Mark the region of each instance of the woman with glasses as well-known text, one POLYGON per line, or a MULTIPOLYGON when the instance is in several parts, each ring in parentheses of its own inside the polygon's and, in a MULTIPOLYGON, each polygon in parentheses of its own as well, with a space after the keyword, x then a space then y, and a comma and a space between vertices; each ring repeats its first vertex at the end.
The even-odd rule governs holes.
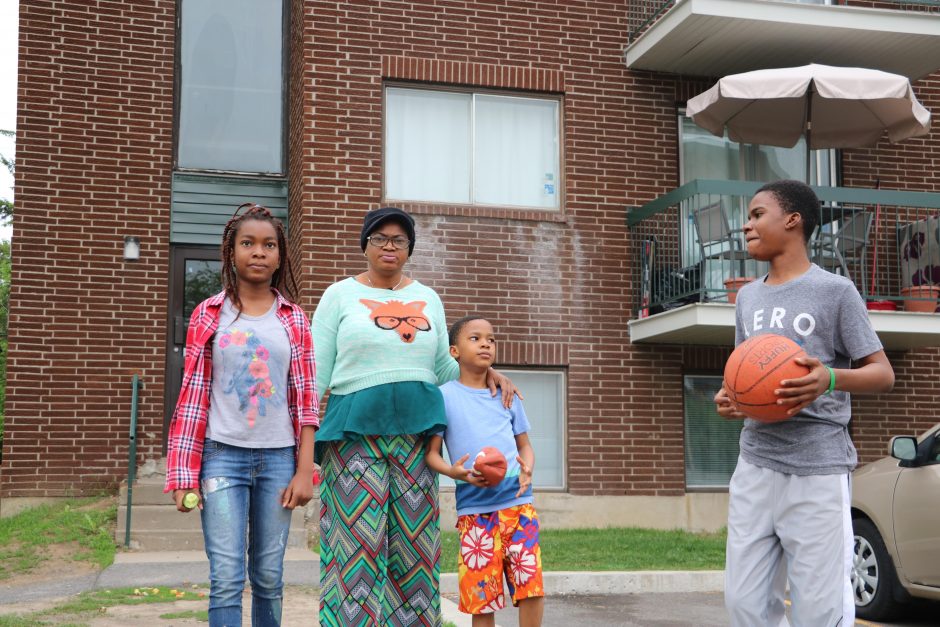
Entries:
MULTIPOLYGON (((317 435, 317 458, 322 467, 321 502, 321 566, 320 625, 440 625, 439 573, 440 541, 437 478, 424 462, 425 435, 441 432, 446 425, 443 400, 437 386, 458 376, 458 366, 449 353, 445 312, 437 292, 404 274, 404 268, 415 248, 414 219, 400 208, 385 207, 366 214, 359 240, 367 261, 366 271, 335 283, 325 291, 313 316, 318 391, 330 391, 328 406, 317 435)), ((500 386, 505 404, 511 403, 514 388, 509 380, 493 370, 488 378, 493 395, 500 386)))

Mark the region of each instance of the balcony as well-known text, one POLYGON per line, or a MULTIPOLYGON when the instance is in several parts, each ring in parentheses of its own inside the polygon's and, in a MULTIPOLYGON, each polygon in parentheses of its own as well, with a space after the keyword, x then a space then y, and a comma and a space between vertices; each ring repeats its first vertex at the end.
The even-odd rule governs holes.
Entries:
MULTIPOLYGON (((630 242, 633 319, 629 323, 631 342, 642 343, 733 346, 734 342, 734 280, 762 276, 767 266, 747 257, 740 229, 745 219, 748 202, 762 183, 718 180, 695 180, 627 213, 630 242)), ((868 303, 872 325, 887 350, 907 350, 915 347, 940 346, 940 313, 920 313, 911 311, 917 307, 936 311, 937 296, 919 296, 917 286, 940 284, 940 193, 933 193, 834 187, 813 187, 821 201, 819 224, 807 248, 811 259, 825 269, 850 277, 868 303)))
POLYGON ((905 75, 913 80, 924 77, 940 68, 940 0, 884 0, 878 5, 897 7, 889 9, 857 5, 873 3, 851 2, 852 6, 765 0, 631 0, 629 11, 630 35, 625 57, 628 68, 712 78, 757 69, 803 65, 812 63, 873 68, 905 75))

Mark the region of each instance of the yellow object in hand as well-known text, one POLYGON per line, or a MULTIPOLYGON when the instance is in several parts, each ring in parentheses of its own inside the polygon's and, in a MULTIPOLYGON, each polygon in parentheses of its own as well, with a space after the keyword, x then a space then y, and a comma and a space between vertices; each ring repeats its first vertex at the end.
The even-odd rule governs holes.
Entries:
POLYGON ((199 495, 193 492, 189 492, 184 496, 183 501, 183 505, 188 509, 192 509, 196 507, 199 502, 199 495))

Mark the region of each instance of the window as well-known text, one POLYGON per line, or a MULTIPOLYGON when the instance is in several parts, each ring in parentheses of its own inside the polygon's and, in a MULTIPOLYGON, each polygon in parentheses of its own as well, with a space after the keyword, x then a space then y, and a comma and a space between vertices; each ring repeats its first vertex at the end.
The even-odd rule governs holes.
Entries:
POLYGON ((177 162, 178 168, 278 174, 284 173, 283 138, 284 39, 283 0, 182 0, 181 5, 179 65, 180 69, 177 162))
MULTIPOLYGON (((564 372, 548 370, 517 370, 500 368, 500 371, 512 379, 514 384, 521 389, 526 397, 524 403, 525 411, 530 423, 529 439, 532 444, 536 461, 533 476, 533 487, 538 488, 559 489, 565 487, 565 464, 566 402, 565 398, 566 380, 564 372)), ((453 487, 454 483, 449 477, 440 476, 440 486, 453 487)), ((450 459, 445 448, 445 459, 450 459)))
POLYGON ((728 486, 737 461, 742 420, 727 420, 718 415, 713 399, 721 386, 722 376, 688 375, 684 377, 685 447, 685 476, 687 488, 723 488, 728 486))
MULTIPOLYGON (((804 180, 806 167, 805 138, 801 137, 795 147, 787 148, 753 144, 741 144, 733 141, 726 136, 718 137, 700 127, 690 118, 683 114, 679 118, 681 151, 680 156, 680 179, 683 184, 696 179, 744 180, 766 182, 784 179, 804 180)), ((815 160, 811 172, 811 185, 832 185, 835 178, 833 168, 835 150, 817 150, 811 152, 811 158, 815 160)))
MULTIPOLYGON (((806 169, 805 138, 801 138, 793 148, 787 148, 734 142, 728 136, 718 137, 695 124, 692 119, 681 113, 679 117, 680 167, 680 185, 699 179, 735 180, 765 182, 786 179, 804 180, 806 169)), ((709 260, 702 271, 706 289, 723 289, 722 280, 732 276, 760 276, 767 272, 767 264, 750 259, 742 262, 727 258, 709 260)), ((691 267, 700 262, 701 253, 690 204, 683 203, 680 224, 683 245, 681 262, 684 267, 691 267)), ((836 179, 836 150, 816 150, 811 152, 811 185, 834 186, 836 179)), ((724 196, 708 200, 719 205, 731 230, 740 230, 746 220, 747 200, 736 197, 724 196)), ((735 237, 743 244, 740 233, 735 237)))
POLYGON ((384 151, 385 197, 391 200, 503 206, 557 210, 560 205, 560 144, 559 131, 560 101, 555 99, 395 87, 387 87, 386 92, 385 146, 384 151))

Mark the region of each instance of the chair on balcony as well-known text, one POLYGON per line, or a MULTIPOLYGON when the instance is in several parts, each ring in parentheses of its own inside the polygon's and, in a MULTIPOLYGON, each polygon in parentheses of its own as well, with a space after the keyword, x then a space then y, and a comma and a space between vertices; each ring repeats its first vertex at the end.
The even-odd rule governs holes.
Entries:
POLYGON ((839 273, 853 280, 863 297, 867 297, 867 252, 873 219, 873 213, 869 211, 853 210, 846 208, 844 215, 838 222, 837 228, 832 231, 819 230, 811 245, 813 261, 822 268, 839 273), (861 279, 861 285, 853 275, 850 268, 860 269, 855 272, 861 279))
MULTIPOLYGON (((692 219, 697 233, 701 260, 726 260, 733 261, 731 278, 740 278, 745 276, 745 263, 749 258, 739 234, 744 232, 740 229, 731 229, 726 215, 720 203, 715 203, 692 212, 692 219)), ((704 280, 701 289, 706 289, 704 280)))

